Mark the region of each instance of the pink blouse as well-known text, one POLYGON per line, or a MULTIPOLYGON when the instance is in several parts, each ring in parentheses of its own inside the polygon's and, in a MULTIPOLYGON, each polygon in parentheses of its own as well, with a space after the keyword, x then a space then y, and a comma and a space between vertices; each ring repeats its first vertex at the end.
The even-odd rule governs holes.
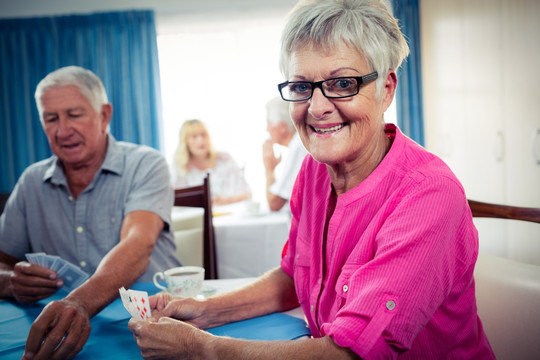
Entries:
POLYGON ((326 243, 322 240, 331 185, 326 167, 308 155, 298 176, 291 200, 292 222, 287 253, 281 264, 284 271, 294 277, 297 294, 314 337, 329 335, 340 346, 349 348, 364 359, 495 359, 477 314, 473 273, 478 251, 478 239, 463 189, 456 177, 444 163, 405 136, 393 125, 386 125, 386 133, 393 141, 392 147, 382 162, 366 180, 338 198, 335 210, 329 222, 326 243))

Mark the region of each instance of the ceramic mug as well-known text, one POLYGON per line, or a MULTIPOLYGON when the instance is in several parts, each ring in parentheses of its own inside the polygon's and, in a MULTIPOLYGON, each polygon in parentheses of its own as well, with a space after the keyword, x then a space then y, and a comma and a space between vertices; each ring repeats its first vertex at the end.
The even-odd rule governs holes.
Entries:
POLYGON ((153 275, 153 283, 160 289, 164 290, 173 295, 184 297, 195 297, 200 292, 204 279, 204 268, 196 266, 183 266, 172 268, 163 272, 158 272, 153 275), (163 286, 160 282, 165 281, 166 286, 163 286))

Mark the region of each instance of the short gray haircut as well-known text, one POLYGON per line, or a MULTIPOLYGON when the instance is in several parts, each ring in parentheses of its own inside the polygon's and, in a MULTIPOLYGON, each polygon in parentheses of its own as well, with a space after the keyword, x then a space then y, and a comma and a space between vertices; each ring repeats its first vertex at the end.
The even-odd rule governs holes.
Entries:
POLYGON ((392 16, 389 3, 383 0, 300 0, 290 13, 282 35, 280 67, 283 74, 287 80, 290 76, 288 67, 290 58, 293 52, 305 46, 311 46, 324 51, 330 51, 343 42, 359 51, 373 71, 377 71, 379 75, 377 82, 378 95, 381 93, 386 75, 389 70, 397 70, 410 51, 399 26, 397 19, 392 16))
POLYGON ((78 66, 66 66, 58 69, 50 73, 38 83, 35 93, 35 99, 39 114, 41 119, 43 109, 41 99, 47 88, 54 87, 62 87, 72 85, 78 87, 83 95, 90 103, 95 110, 99 113, 103 105, 109 103, 105 89, 101 80, 91 71, 78 66))
POLYGON ((266 105, 267 119, 271 124, 276 125, 282 122, 287 125, 287 127, 292 134, 297 131, 291 119, 289 111, 289 103, 283 100, 281 97, 277 96, 268 101, 266 105))

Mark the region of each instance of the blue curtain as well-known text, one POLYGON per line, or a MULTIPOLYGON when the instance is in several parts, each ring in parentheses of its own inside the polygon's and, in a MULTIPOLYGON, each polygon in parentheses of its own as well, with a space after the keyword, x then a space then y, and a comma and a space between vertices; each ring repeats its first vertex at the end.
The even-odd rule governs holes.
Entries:
POLYGON ((419 0, 393 0, 393 6, 394 16, 399 19, 401 27, 410 48, 410 54, 404 63, 398 73, 398 85, 396 93, 396 108, 398 125, 403 132, 421 145, 425 145, 424 136, 423 104, 422 91, 421 57, 419 0))
POLYGON ((0 119, 0 192, 10 192, 22 172, 28 165, 51 155, 47 140, 42 130, 34 100, 34 93, 37 83, 46 75, 57 68, 69 65, 78 65, 91 70, 102 79, 113 108, 113 115, 110 126, 111 133, 118 139, 146 145, 160 149, 162 135, 161 120, 161 101, 156 30, 153 10, 116 12, 66 16, 0 20, 0 119))

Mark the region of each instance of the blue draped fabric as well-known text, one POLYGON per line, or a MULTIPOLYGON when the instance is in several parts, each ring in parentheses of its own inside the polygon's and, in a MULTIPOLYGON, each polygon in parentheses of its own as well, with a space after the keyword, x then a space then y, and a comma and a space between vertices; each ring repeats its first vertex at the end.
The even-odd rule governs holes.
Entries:
POLYGON ((422 91, 421 57, 419 0, 393 0, 393 6, 394 16, 399 19, 402 31, 406 37, 410 50, 410 54, 403 64, 398 74, 398 85, 396 93, 396 103, 397 121, 398 125, 403 132, 421 145, 425 145, 424 136, 423 102, 422 91))
POLYGON ((69 65, 77 65, 93 70, 102 80, 114 109, 109 131, 118 139, 146 145, 160 149, 162 135, 161 120, 161 101, 156 30, 153 10, 114 12, 63 16, 0 20, 0 120, 0 192, 11 191, 20 174, 28 165, 51 155, 47 140, 42 130, 34 99, 34 93, 37 83, 46 75, 57 68, 69 65))

